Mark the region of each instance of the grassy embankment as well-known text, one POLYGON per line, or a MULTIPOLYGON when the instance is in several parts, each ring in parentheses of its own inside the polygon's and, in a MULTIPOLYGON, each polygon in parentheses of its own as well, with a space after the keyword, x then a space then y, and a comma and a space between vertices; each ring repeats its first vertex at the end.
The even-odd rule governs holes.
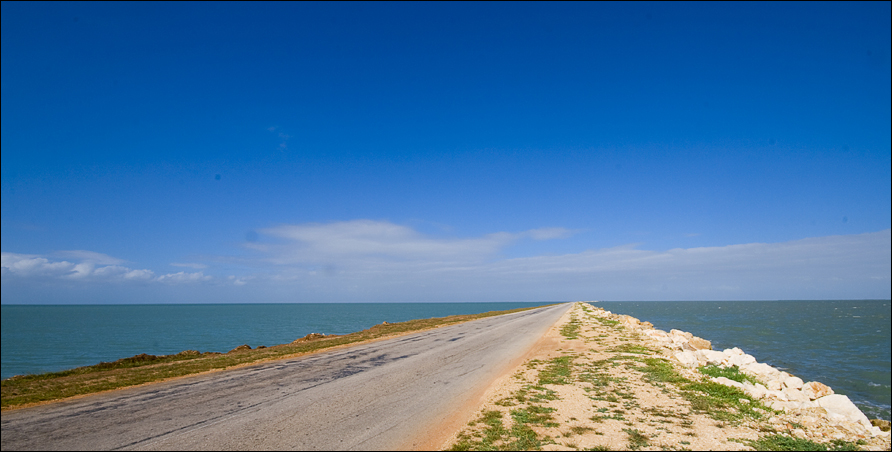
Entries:
MULTIPOLYGON (((758 440, 733 440, 760 450, 858 450, 858 443, 837 440, 821 443, 782 435, 764 421, 776 412, 740 390, 709 381, 708 377, 722 376, 739 382, 756 380, 735 368, 703 367, 699 369, 700 378, 684 376, 656 350, 641 344, 638 338, 627 333, 617 320, 593 317, 597 327, 587 330, 574 312, 559 333, 567 340, 581 340, 599 350, 595 359, 595 349, 580 353, 562 349, 560 356, 545 360, 534 359, 526 363, 527 371, 514 376, 521 383, 520 388, 494 403, 499 409, 486 409, 462 431, 449 450, 540 450, 547 445, 580 450, 614 450, 618 446, 630 450, 658 447, 662 449, 688 450, 692 443, 684 438, 677 443, 652 444, 655 438, 672 430, 686 436, 695 437, 693 416, 702 415, 712 419, 717 427, 749 424, 763 434, 758 440), (570 417, 570 422, 561 422, 551 402, 561 399, 557 389, 566 385, 579 385, 597 409, 589 419, 570 417), (680 401, 674 408, 668 409, 641 403, 633 387, 648 385, 680 401), (574 441, 581 436, 604 436, 606 430, 620 431, 626 435, 625 444, 598 444, 582 447, 574 441), (616 338, 608 345, 601 340, 610 336, 616 338)), ((587 307, 582 307, 583 315, 591 313, 587 307)))
POLYGON ((111 362, 56 372, 34 375, 16 376, 0 382, 0 408, 4 410, 81 395, 89 394, 206 372, 297 356, 330 348, 460 323, 483 318, 528 310, 536 308, 520 308, 511 310, 489 312, 470 315, 459 315, 437 318, 411 320, 405 322, 380 324, 358 332, 337 336, 308 335, 291 343, 268 347, 260 346, 254 349, 243 346, 227 353, 201 352, 189 350, 173 355, 156 356, 144 354, 111 362))

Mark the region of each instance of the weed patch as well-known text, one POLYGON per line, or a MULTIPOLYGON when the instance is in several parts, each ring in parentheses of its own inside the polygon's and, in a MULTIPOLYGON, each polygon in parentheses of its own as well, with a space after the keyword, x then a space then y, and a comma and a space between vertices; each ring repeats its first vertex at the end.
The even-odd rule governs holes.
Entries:
POLYGON ((560 425, 551 421, 552 419, 551 413, 555 410, 552 408, 533 405, 529 405, 528 407, 519 409, 511 410, 511 414, 516 424, 532 424, 541 425, 547 427, 556 427, 560 425))
POLYGON ((655 351, 647 347, 636 344, 626 343, 613 348, 610 351, 617 353, 642 354, 646 354, 648 355, 657 353, 655 351))
POLYGON ((571 356, 562 356, 550 360, 547 367, 539 373, 539 384, 551 384, 562 385, 570 383, 570 380, 572 363, 575 357, 571 356))
POLYGON ((752 384, 760 383, 757 379, 749 375, 740 372, 736 366, 724 368, 716 366, 711 365, 698 368, 699 372, 705 375, 716 378, 719 377, 724 377, 741 383, 748 382, 752 384))
POLYGON ((580 329, 580 324, 576 317, 572 316, 570 321, 565 325, 561 329, 561 333, 565 338, 570 339, 574 339, 578 338, 580 329))
POLYGON ((809 440, 790 437, 778 434, 763 437, 756 440, 745 440, 741 442, 757 450, 764 451, 856 451, 861 449, 855 443, 839 440, 835 440, 829 443, 819 443, 809 440))
POLYGON ((623 429, 624 432, 627 433, 629 442, 629 449, 634 450, 638 450, 649 445, 648 437, 641 432, 637 429, 623 429))

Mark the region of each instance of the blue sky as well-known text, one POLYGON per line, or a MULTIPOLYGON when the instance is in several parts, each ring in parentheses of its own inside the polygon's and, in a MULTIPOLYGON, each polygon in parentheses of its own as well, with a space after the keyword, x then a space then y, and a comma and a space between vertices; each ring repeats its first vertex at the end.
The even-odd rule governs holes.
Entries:
POLYGON ((3 3, 2 8, 2 303, 165 303, 210 302, 651 300, 890 298, 891 151, 890 3, 240 3, 3 3))

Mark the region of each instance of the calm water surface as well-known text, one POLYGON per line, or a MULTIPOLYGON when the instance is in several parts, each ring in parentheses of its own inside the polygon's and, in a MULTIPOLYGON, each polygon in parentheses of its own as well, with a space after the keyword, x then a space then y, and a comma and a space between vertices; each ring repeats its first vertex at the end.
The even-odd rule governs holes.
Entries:
POLYGON ((538 306, 545 303, 336 303, 263 304, 128 305, 2 305, 2 379, 19 374, 50 372, 115 360, 143 353, 159 355, 177 353, 186 349, 206 352, 225 352, 245 343, 253 347, 288 343, 309 333, 344 334, 362 330, 384 321, 399 322, 407 320, 538 306))
MULTIPOLYGON (((286 343, 310 333, 345 334, 380 323, 535 306, 545 303, 378 303, 308 304, 130 305, 27 306, 2 305, 2 379, 18 374, 49 372, 142 354, 173 354, 187 349, 224 352, 242 344, 267 346, 286 343)), ((667 331, 675 327, 712 341, 714 349, 738 347, 762 361, 808 380, 820 381, 853 399, 870 418, 890 419, 890 382, 892 370, 890 327, 892 303, 888 301, 846 301, 622 302, 600 302, 595 304, 613 312, 631 315, 667 331)))
POLYGON ((674 327, 711 341, 715 350, 738 347, 758 360, 795 375, 806 381, 819 381, 848 396, 871 418, 890 419, 890 387, 892 372, 890 325, 892 305, 889 300, 858 300, 822 301, 753 301, 713 302, 693 301, 667 302, 601 302, 594 305, 616 313, 627 314, 652 323, 657 328, 668 331, 674 327))

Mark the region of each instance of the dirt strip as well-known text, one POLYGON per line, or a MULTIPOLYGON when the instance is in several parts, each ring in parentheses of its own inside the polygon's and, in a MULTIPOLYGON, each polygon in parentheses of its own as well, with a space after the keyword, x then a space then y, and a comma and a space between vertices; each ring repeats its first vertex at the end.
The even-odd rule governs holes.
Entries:
POLYGON ((857 450, 890 450, 889 434, 873 435, 847 431, 844 425, 832 425, 818 410, 789 412, 775 410, 740 390, 713 382, 716 372, 733 379, 757 382, 752 377, 737 373, 736 368, 687 368, 671 358, 673 350, 622 323, 623 318, 586 303, 577 303, 545 336, 526 360, 509 375, 497 380, 486 393, 483 401, 464 427, 439 446, 445 450, 857 450))

